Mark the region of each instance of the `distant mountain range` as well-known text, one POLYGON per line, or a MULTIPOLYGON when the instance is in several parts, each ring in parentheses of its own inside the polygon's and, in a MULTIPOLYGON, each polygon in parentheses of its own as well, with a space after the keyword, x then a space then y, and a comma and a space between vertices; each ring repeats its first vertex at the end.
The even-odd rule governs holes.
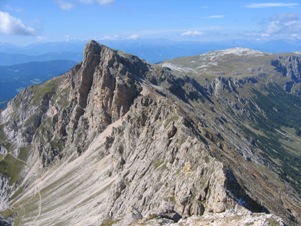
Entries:
POLYGON ((63 60, 55 60, 53 61, 35 62, 31 62, 22 64, 18 64, 10 66, 0 66, 0 109, 5 107, 7 102, 8 101, 15 96, 18 92, 31 85, 38 84, 50 79, 67 71, 71 69, 76 63, 75 61, 63 60))
MULTIPOLYGON (((152 63, 157 63, 166 60, 179 57, 196 55, 210 51, 236 47, 239 47, 255 49, 265 52, 276 53, 301 51, 301 41, 296 40, 294 41, 289 40, 285 41, 281 40, 275 40, 267 42, 257 41, 238 40, 218 42, 205 42, 201 40, 197 41, 173 41, 165 39, 138 39, 136 40, 100 40, 99 42, 112 48, 121 50, 130 53, 146 60, 152 63)), ((68 42, 58 42, 40 43, 22 47, 5 44, 0 44, 0 65, 11 65, 19 63, 23 63, 33 61, 44 61, 61 59, 74 61, 78 62, 82 60, 82 50, 84 47, 86 42, 82 41, 72 41, 68 42)))
MULTIPOLYGON (((64 60, 76 62, 80 62, 82 59, 82 55, 81 53, 71 52, 61 52, 57 51, 59 52, 51 52, 39 55, 29 55, 23 54, 5 53, 1 53, 0 51, 0 66, 10 66, 18 64, 22 64, 31 62, 37 62, 53 61, 64 60)), ((32 66, 34 65, 31 63, 31 67, 32 66)))

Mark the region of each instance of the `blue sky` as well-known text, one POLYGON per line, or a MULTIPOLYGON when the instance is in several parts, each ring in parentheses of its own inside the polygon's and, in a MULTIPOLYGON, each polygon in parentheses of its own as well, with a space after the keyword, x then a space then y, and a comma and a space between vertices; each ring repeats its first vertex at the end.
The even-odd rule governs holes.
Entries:
POLYGON ((269 40, 278 39, 301 40, 301 4, 296 1, 266 1, 218 0, 213 1, 189 0, 27 0, 0 0, 0 42, 20 45, 24 45, 39 42, 43 42, 88 40, 93 39, 99 40, 142 39, 161 38, 174 40, 213 41, 245 39, 250 40, 269 40))

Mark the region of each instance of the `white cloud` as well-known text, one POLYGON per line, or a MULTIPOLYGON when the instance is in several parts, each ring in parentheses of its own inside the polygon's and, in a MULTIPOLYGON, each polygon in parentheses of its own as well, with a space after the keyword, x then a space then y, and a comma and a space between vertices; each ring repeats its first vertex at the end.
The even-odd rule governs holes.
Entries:
POLYGON ((247 36, 251 36, 260 38, 265 39, 300 39, 301 35, 301 20, 298 13, 282 13, 280 14, 275 14, 268 19, 267 23, 263 24, 263 27, 261 31, 256 31, 247 33, 247 36))
POLYGON ((299 5, 296 3, 255 3, 251 4, 245 5, 246 8, 264 8, 281 7, 295 7, 299 5))
POLYGON ((66 42, 69 42, 71 40, 71 36, 69 35, 65 35, 64 38, 66 42))
POLYGON ((218 19, 226 17, 223 15, 211 15, 213 16, 209 16, 206 18, 211 19, 218 19))
POLYGON ((200 36, 204 35, 204 33, 196 30, 191 30, 193 31, 188 31, 181 33, 181 36, 200 36))
POLYGON ((129 36, 128 35, 127 39, 134 40, 138 39, 139 38, 141 37, 137 34, 134 34, 129 36))
POLYGON ((246 34, 247 36, 260 37, 266 38, 272 36, 270 34, 266 33, 251 32, 246 34))
POLYGON ((108 36, 104 36, 99 39, 101 40, 119 40, 120 38, 120 36, 118 35, 106 35, 108 36))
POLYGON ((46 36, 37 36, 37 38, 39 42, 42 42, 48 39, 47 38, 46 36))
POLYGON ((273 14, 275 15, 271 16, 270 21, 277 21, 285 23, 285 22, 292 21, 298 21, 299 19, 299 15, 296 13, 282 13, 280 14, 273 14))
POLYGON ((57 3, 60 8, 60 9, 65 10, 72 10, 74 8, 74 4, 73 4, 70 2, 65 1, 61 0, 58 0, 57 3))
POLYGON ((89 4, 93 4, 97 3, 95 4, 105 5, 110 4, 114 2, 114 0, 79 0, 83 3, 89 4))
POLYGON ((300 32, 301 34, 301 21, 298 14, 296 13, 285 13, 281 14, 276 14, 271 17, 268 25, 266 29, 266 33, 271 34, 295 34, 296 32, 300 32))
POLYGON ((301 39, 301 34, 292 34, 291 37, 299 39, 301 39))
POLYGON ((10 35, 16 35, 33 36, 35 35, 35 31, 34 29, 30 27, 25 25, 21 20, 12 16, 8 13, 6 12, 0 11, 0 32, 1 34, 10 35))

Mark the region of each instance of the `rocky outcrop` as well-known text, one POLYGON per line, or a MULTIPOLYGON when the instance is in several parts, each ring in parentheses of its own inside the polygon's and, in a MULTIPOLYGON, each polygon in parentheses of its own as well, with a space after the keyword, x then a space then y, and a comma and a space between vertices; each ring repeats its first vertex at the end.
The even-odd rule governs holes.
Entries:
POLYGON ((198 216, 193 216, 189 218, 179 220, 179 222, 175 223, 171 221, 165 219, 160 216, 156 216, 154 219, 148 218, 142 219, 130 225, 134 226, 141 226, 145 225, 152 226, 159 225, 180 226, 178 225, 185 226, 212 226, 235 225, 243 225, 266 226, 271 225, 280 226, 284 226, 285 224, 282 219, 274 215, 270 214, 260 214, 256 213, 256 214, 243 210, 233 209, 234 210, 227 211, 223 213, 215 214, 206 214, 200 217, 198 216))
POLYGON ((0 174, 0 211, 6 210, 9 206, 9 178, 8 178, 4 175, 0 174))
POLYGON ((4 226, 11 226, 12 224, 11 220, 6 219, 0 216, 0 224, 4 226))
POLYGON ((69 134, 67 143, 73 143, 79 154, 83 151, 95 136, 98 133, 104 130, 107 126, 121 117, 126 113, 133 102, 140 92, 141 88, 135 78, 143 75, 148 66, 137 58, 133 57, 122 56, 115 51, 100 45, 93 41, 86 46, 84 60, 81 66, 75 73, 70 76, 72 86, 71 95, 72 110, 69 123, 66 129, 66 133, 69 134), (131 68, 127 68, 129 64, 131 68))
POLYGON ((301 91, 300 93, 301 72, 301 60, 300 56, 296 55, 291 56, 287 55, 288 56, 280 56, 277 58, 272 60, 271 64, 275 67, 275 70, 280 73, 283 77, 287 78, 287 79, 283 85, 284 90, 289 93, 296 94, 300 97, 301 91))
POLYGON ((122 126, 112 134, 112 138, 113 142, 109 151, 113 154, 114 164, 117 167, 120 177, 113 189, 110 217, 119 219, 122 216, 125 206, 132 205, 139 209, 142 215, 153 214, 161 214, 155 210, 162 208, 162 205, 168 205, 182 216, 189 216, 203 213, 204 211, 213 212, 223 212, 227 207, 235 205, 233 200, 227 198, 225 187, 226 176, 222 165, 206 154, 206 145, 203 145, 199 140, 188 134, 190 129, 185 126, 185 119, 180 119, 182 115, 175 115, 176 110, 163 99, 155 100, 149 97, 140 97, 135 103, 135 107, 130 110, 122 126), (193 160, 190 156, 194 156, 193 160))
POLYGON ((2 213, 6 211, 10 211, 9 208, 10 208, 9 205, 10 192, 12 191, 12 188, 9 183, 9 179, 6 175, 0 174, 0 225, 7 226, 13 225, 12 224, 12 222, 13 220, 11 216, 3 216, 2 213))
POLYGON ((292 79, 293 81, 298 83, 301 82, 301 60, 300 56, 282 56, 278 59, 272 60, 272 64, 278 72, 282 73, 282 75, 292 79))

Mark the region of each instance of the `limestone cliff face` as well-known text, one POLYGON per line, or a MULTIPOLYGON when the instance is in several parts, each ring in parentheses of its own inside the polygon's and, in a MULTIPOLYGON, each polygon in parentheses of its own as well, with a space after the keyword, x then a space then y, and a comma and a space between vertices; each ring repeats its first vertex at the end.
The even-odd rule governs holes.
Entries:
POLYGON ((300 56, 294 56, 296 55, 292 56, 281 56, 276 59, 272 60, 272 64, 278 72, 282 74, 283 77, 287 78, 286 84, 284 86, 285 91, 291 93, 295 93, 300 96, 301 92, 300 92, 301 72, 301 60, 300 56))
POLYGON ((143 75, 149 66, 136 57, 117 52, 92 41, 86 46, 84 53, 84 59, 82 63, 74 67, 72 71, 52 81, 47 82, 40 87, 32 87, 27 89, 10 103, 7 109, 2 113, 4 120, 9 123, 4 128, 9 140, 17 140, 20 147, 27 144, 34 144, 34 147, 42 160, 43 165, 47 166, 65 155, 64 151, 64 147, 68 146, 69 152, 77 151, 80 155, 97 134, 101 132, 110 124, 118 119, 126 113, 141 90, 141 86, 138 83, 138 78, 143 75), (22 128, 22 132, 15 133, 18 128, 22 128), (39 125, 43 122, 43 126, 39 125), (35 97, 40 94, 41 96, 35 97))
POLYGON ((115 51, 91 41, 86 47, 84 55, 84 60, 80 68, 73 74, 69 77, 71 86, 71 90, 69 96, 72 110, 70 117, 70 122, 65 130, 68 135, 67 143, 74 144, 74 148, 76 148, 79 154, 83 151, 96 135, 102 131, 110 124, 118 119, 126 113, 141 90, 141 86, 138 83, 136 79, 142 76, 147 68, 146 64, 136 57, 119 54, 115 51), (129 64, 131 68, 128 68, 129 64))
POLYGON ((301 76, 300 78, 301 70, 301 60, 299 56, 282 56, 278 58, 280 59, 276 59, 272 61, 272 65, 274 65, 278 71, 282 73, 284 77, 285 76, 290 78, 294 81, 297 82, 301 82, 301 76))
POLYGON ((1 113, 0 121, 1 149, 7 164, 18 163, 19 168, 8 168, 3 171, 13 184, 9 187, 4 181, 0 188, 7 204, 16 217, 15 221, 17 225, 50 225, 54 223, 64 225, 96 225, 116 223, 120 225, 143 224, 153 219, 155 225, 164 222, 174 223, 185 217, 198 216, 200 218, 191 218, 192 222, 205 220, 199 216, 212 216, 229 213, 229 223, 236 215, 242 223, 241 215, 252 218, 248 211, 259 212, 259 219, 274 219, 282 226, 283 220, 267 213, 277 214, 290 225, 297 225, 301 218, 300 199, 291 185, 280 179, 274 168, 266 166, 272 163, 261 155, 264 151, 257 140, 248 136, 241 128, 237 118, 252 113, 247 107, 253 101, 247 98, 239 98, 240 89, 245 85, 256 83, 256 79, 250 78, 242 80, 219 77, 202 85, 193 77, 176 75, 170 69, 157 65, 151 65, 134 56, 110 49, 91 40, 87 45, 84 52, 84 60, 69 72, 39 86, 29 87, 9 103, 8 108, 1 113))

